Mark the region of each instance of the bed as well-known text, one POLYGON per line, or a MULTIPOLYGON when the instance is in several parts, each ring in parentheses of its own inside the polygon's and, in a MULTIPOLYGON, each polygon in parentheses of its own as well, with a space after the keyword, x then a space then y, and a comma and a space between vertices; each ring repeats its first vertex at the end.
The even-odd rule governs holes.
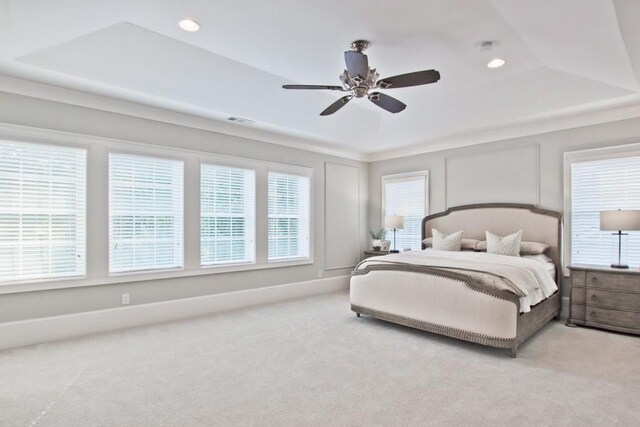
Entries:
POLYGON ((536 261, 470 251, 448 254, 438 251, 423 250, 370 258, 361 262, 352 273, 350 288, 351 309, 359 316, 363 314, 391 322, 492 347, 510 349, 511 357, 516 357, 518 346, 552 319, 559 319, 561 308, 562 269, 560 264, 562 221, 561 213, 538 208, 532 205, 495 203, 459 206, 425 217, 422 222, 422 239, 429 238, 433 227, 448 234, 463 229, 465 238, 485 240, 485 229, 503 237, 522 229, 522 240, 544 243, 550 247, 545 253, 554 269, 534 266, 536 261), (519 283, 525 275, 536 276, 541 289, 535 297, 532 284, 523 292, 524 285, 519 283), (542 271, 549 276, 546 280, 541 277, 542 271))

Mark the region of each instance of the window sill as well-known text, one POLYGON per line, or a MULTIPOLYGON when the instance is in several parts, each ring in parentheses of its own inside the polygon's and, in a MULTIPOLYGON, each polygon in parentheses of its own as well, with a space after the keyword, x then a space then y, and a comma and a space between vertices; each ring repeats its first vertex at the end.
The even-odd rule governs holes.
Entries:
POLYGON ((107 285, 131 283, 147 281, 202 276, 256 270, 260 270, 284 267, 289 267, 314 264, 313 258, 291 260, 273 261, 261 264, 243 264, 207 266, 196 270, 173 269, 164 271, 120 273, 101 278, 94 278, 80 277, 23 282, 13 282, 5 284, 0 284, 0 295, 5 294, 32 292, 83 287, 107 285))
POLYGON ((266 261, 270 264, 288 265, 290 264, 295 265, 299 263, 303 263, 304 264, 308 263, 311 259, 308 257, 295 257, 291 258, 286 258, 270 260, 266 261))
POLYGON ((134 277, 138 275, 145 275, 166 274, 183 272, 185 271, 184 267, 172 267, 170 268, 163 268, 147 270, 140 270, 124 271, 109 273, 109 278, 130 277, 134 277))

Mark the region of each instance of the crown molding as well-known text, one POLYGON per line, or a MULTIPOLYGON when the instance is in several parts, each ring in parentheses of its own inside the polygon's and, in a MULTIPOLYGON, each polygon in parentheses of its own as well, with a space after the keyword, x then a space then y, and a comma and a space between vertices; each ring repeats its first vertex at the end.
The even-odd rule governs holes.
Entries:
POLYGON ((326 145, 336 143, 313 136, 282 129, 278 127, 260 124, 261 128, 247 126, 228 122, 226 114, 142 94, 137 94, 134 99, 129 91, 102 84, 92 83, 91 87, 75 79, 59 76, 56 83, 41 83, 46 77, 35 71, 28 73, 29 79, 18 77, 3 63, 0 67, 0 91, 15 94, 140 118, 259 141, 341 158, 362 161, 368 161, 368 154, 335 148, 326 145), (65 87, 58 85, 59 80, 65 87))
POLYGON ((492 142, 542 134, 640 117, 640 95, 632 95, 607 101, 556 111, 535 116, 506 126, 487 129, 416 144, 369 154, 367 162, 374 162, 405 157, 492 142))
POLYGON ((41 82, 52 78, 32 69, 24 76, 16 76, 19 70, 14 70, 5 63, 0 63, 0 91, 15 94, 78 106, 201 130, 234 136, 330 156, 366 162, 374 162, 523 137, 640 117, 640 95, 636 94, 538 115, 500 127, 494 127, 398 147, 393 149, 370 153, 358 152, 331 147, 335 142, 310 135, 263 124, 259 128, 231 123, 226 120, 227 115, 182 103, 178 103, 143 94, 136 94, 134 99, 129 91, 102 84, 81 82, 77 79, 58 75, 55 83, 41 82))

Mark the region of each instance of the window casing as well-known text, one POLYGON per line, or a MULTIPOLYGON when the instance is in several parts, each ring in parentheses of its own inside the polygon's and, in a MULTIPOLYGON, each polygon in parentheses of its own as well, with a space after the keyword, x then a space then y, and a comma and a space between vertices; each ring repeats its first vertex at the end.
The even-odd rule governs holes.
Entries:
POLYGON ((276 172, 269 171, 268 176, 268 261, 278 261, 294 259, 304 259, 310 257, 310 177, 276 172))
MULTIPOLYGON (((599 231, 599 212, 606 210, 640 210, 640 152, 599 156, 586 156, 570 162, 570 197, 570 263, 609 266, 613 261, 617 262, 617 239, 608 231, 599 231)), ((624 231, 630 234, 623 237, 623 261, 635 267, 640 266, 640 231, 624 231)))
POLYGON ((0 283, 5 282, 85 276, 86 199, 86 149, 54 145, 6 141, 0 141, 0 283))
MULTIPOLYGON (((415 172, 382 176, 382 220, 383 224, 385 215, 400 215, 405 217, 404 229, 396 231, 396 248, 401 251, 406 249, 421 250, 422 220, 428 213, 428 171, 415 172)), ((393 241, 393 230, 387 230, 386 239, 393 241)))
POLYGON ((183 188, 183 162, 179 160, 111 152, 109 156, 109 273, 118 273, 182 268, 184 264, 183 259, 183 188))
MULTIPOLYGON (((28 141, 31 145, 77 148, 84 154, 84 191, 78 186, 87 211, 83 218, 84 226, 77 227, 84 235, 78 235, 78 241, 84 244, 84 250, 79 245, 78 274, 65 273, 49 277, 38 277, 5 280, 0 278, 0 295, 5 294, 144 281, 188 277, 312 264, 314 251, 313 238, 314 229, 310 226, 306 229, 309 242, 307 256, 299 258, 268 260, 268 173, 273 172, 306 176, 309 181, 309 225, 313 221, 314 213, 312 206, 314 194, 313 169, 309 167, 215 154, 207 151, 190 150, 94 136, 0 124, 0 141, 28 141), (177 228, 184 236, 178 255, 183 260, 173 264, 181 267, 124 270, 117 272, 110 271, 112 256, 112 236, 110 200, 109 168, 110 153, 127 153, 141 157, 173 159, 183 165, 182 181, 184 200, 182 227, 177 228), (232 263, 213 267, 201 266, 200 243, 200 167, 202 163, 226 165, 232 167, 254 170, 256 179, 255 218, 255 263, 232 263)), ((3 193, 0 197, 0 210, 4 208, 2 201, 3 193)))
POLYGON ((200 193, 201 209, 201 230, 200 234, 201 250, 201 266, 208 266, 241 263, 255 263, 255 170, 209 164, 201 164, 201 189, 200 193))

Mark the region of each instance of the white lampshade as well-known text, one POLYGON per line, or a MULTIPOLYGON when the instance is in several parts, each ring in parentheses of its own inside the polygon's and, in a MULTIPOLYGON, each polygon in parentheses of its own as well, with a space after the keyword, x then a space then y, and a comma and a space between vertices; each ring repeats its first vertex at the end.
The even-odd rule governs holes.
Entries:
POLYGON ((403 229, 404 227, 404 216, 392 215, 386 215, 385 218, 384 227, 387 229, 403 229))
POLYGON ((600 230, 605 231, 627 231, 640 230, 640 210, 614 210, 612 211, 600 211, 600 230))

